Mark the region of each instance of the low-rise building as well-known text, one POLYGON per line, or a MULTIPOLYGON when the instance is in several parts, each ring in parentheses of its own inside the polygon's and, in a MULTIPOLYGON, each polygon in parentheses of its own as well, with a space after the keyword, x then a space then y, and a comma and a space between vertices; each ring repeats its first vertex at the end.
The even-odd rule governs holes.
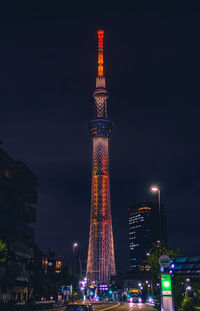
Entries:
POLYGON ((49 250, 47 255, 43 255, 42 263, 44 272, 46 275, 50 273, 60 273, 62 268, 64 258, 64 254, 61 252, 57 252, 49 250))
POLYGON ((37 203, 37 195, 38 179, 36 176, 24 163, 15 161, 0 147, 0 240, 6 243, 7 253, 7 257, 6 262, 1 264, 1 271, 3 271, 1 275, 0 296, 3 299, 7 300, 12 299, 20 301, 27 301, 32 295, 31 275, 32 271, 31 268, 34 255, 34 248, 35 244, 34 239, 34 229, 29 225, 36 222, 36 210, 33 205, 37 203))

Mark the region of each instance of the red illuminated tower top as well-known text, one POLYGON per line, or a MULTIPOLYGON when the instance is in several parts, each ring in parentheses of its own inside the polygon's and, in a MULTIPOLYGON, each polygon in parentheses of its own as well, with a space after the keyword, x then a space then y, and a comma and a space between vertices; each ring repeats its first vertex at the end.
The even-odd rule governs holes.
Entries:
POLYGON ((97 31, 98 37, 98 76, 103 76, 103 42, 104 32, 103 30, 99 30, 97 31))
POLYGON ((96 111, 96 117, 99 118, 107 118, 107 105, 108 93, 106 89, 106 84, 103 69, 103 62, 104 64, 103 57, 103 42, 104 32, 103 30, 99 30, 97 31, 98 39, 98 74, 96 78, 96 88, 94 91, 93 95, 95 99, 96 111))

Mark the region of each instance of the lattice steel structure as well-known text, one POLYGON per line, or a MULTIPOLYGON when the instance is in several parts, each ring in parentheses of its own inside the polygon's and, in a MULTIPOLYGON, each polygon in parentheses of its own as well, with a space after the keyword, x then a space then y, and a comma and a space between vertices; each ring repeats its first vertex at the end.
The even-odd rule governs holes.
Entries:
POLYGON ((115 267, 113 236, 111 211, 110 198, 109 164, 109 140, 112 130, 113 124, 107 117, 107 105, 108 93, 106 89, 105 78, 103 74, 103 41, 104 31, 99 29, 98 34, 98 75, 96 79, 96 88, 93 94, 95 102, 95 109, 96 119, 90 122, 89 127, 90 132, 93 142, 93 157, 92 180, 91 203, 90 225, 89 242, 87 266, 87 277, 89 282, 104 283, 109 283, 111 276, 116 274, 115 267))

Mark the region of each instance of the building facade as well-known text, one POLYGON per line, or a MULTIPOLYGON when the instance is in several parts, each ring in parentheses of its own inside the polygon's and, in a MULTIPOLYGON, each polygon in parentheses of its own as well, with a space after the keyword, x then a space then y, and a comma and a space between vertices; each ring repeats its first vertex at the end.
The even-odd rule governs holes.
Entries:
POLYGON ((4 150, 0 147, 0 240, 7 245, 6 246, 8 254, 5 262, 1 264, 1 274, 0 295, 7 300, 11 299, 27 301, 32 295, 31 274, 32 273, 31 268, 33 260, 35 243, 34 238, 34 229, 28 224, 36 222, 36 211, 32 204, 37 204, 37 194, 38 180, 31 170, 24 165, 23 163, 12 160, 4 150), (14 277, 9 277, 11 275, 14 277))
POLYGON ((130 271, 133 271, 137 272, 142 271, 149 270, 148 264, 147 266, 146 261, 148 255, 148 251, 152 248, 153 244, 161 241, 167 244, 167 239, 166 216, 166 206, 163 204, 161 204, 161 216, 159 212, 159 207, 157 203, 143 201, 135 204, 129 208, 129 240, 130 262, 130 271), (159 225, 161 219, 161 226, 159 225))
POLYGON ((72 274, 78 278, 79 280, 82 274, 81 260, 80 253, 80 247, 79 243, 75 242, 74 244, 73 242, 73 249, 72 266, 72 274))
POLYGON ((63 265, 64 255, 62 252, 57 252, 49 250, 48 251, 47 255, 43 255, 42 262, 43 269, 45 274, 52 274, 56 273, 57 274, 61 273, 62 265, 63 265))
POLYGON ((93 94, 95 105, 95 119, 90 122, 89 127, 93 145, 93 156, 92 179, 91 202, 90 224, 89 243, 87 265, 87 277, 89 282, 104 283, 109 282, 112 275, 115 275, 115 264, 114 251, 113 236, 111 212, 110 195, 109 159, 109 141, 113 126, 112 122, 108 119, 107 112, 107 106, 108 94, 106 87, 105 78, 103 72, 103 41, 104 31, 99 29, 98 34, 98 75, 96 79, 96 88, 93 94))
POLYGON ((171 259, 171 263, 169 267, 168 266, 168 271, 172 274, 176 276, 182 276, 186 278, 197 280, 200 280, 200 256, 194 256, 192 257, 181 257, 169 258, 171 259))

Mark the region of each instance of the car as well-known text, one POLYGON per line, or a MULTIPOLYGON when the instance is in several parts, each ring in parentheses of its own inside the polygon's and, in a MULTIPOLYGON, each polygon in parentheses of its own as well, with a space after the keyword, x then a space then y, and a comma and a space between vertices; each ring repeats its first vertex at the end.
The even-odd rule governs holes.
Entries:
POLYGON ((68 304, 65 310, 66 311, 94 311, 93 306, 91 304, 83 303, 72 303, 68 304))
POLYGON ((130 297, 129 300, 129 302, 136 303, 141 303, 142 301, 141 297, 135 296, 134 297, 130 297))

